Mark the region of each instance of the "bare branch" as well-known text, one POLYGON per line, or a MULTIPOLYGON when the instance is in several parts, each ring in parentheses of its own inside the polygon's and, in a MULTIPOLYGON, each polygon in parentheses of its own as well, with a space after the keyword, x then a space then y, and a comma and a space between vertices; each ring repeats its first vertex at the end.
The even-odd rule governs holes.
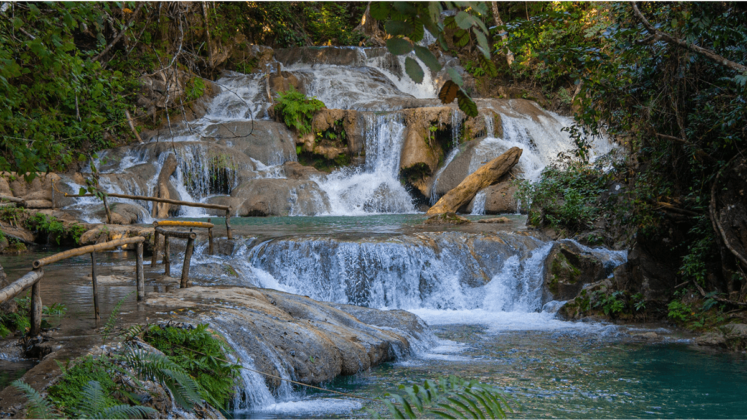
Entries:
POLYGON ((125 34, 128 28, 130 27, 139 11, 146 5, 146 2, 143 2, 133 11, 132 15, 127 23, 120 33, 108 44, 104 50, 93 58, 92 61, 98 61, 113 48, 125 34))
POLYGON ((747 66, 741 65, 715 53, 714 51, 683 41, 655 28, 643 15, 638 8, 636 2, 632 2, 633 11, 636 16, 644 26, 654 37, 654 39, 658 38, 679 46, 686 48, 699 54, 703 55, 716 62, 739 72, 747 72, 747 66))

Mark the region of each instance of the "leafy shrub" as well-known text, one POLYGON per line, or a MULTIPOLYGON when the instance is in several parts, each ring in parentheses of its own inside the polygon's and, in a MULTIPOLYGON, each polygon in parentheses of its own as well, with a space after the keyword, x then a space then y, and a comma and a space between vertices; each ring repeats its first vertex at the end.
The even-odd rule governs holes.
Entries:
POLYGON ((591 165, 578 161, 571 161, 563 167, 559 165, 549 166, 542 174, 540 180, 534 183, 524 180, 515 181, 518 188, 516 196, 524 203, 531 203, 528 218, 529 223, 535 226, 541 226, 548 225, 554 228, 564 228, 574 232, 590 228, 599 213, 597 199, 604 190, 610 175, 602 171, 600 167, 591 165))
POLYGON ((42 213, 36 213, 24 222, 26 228, 41 234, 54 235, 56 243, 59 245, 62 239, 67 238, 72 239, 77 245, 82 234, 86 232, 85 226, 77 223, 72 223, 67 229, 62 222, 54 216, 50 216, 42 213))
POLYGON ((90 355, 78 360, 71 366, 60 366, 63 373, 60 381, 48 389, 49 398, 59 410, 72 417, 77 417, 81 403, 84 399, 83 390, 91 381, 97 382, 103 394, 100 399, 99 405, 102 409, 119 405, 116 395, 125 396, 125 389, 122 384, 117 384, 113 379, 113 373, 119 369, 110 359, 104 357, 96 358, 90 355))
POLYGON ((177 328, 168 325, 164 327, 153 325, 148 328, 143 336, 144 340, 161 351, 193 377, 199 385, 201 396, 215 406, 221 408, 225 408, 231 396, 239 370, 239 366, 225 360, 225 353, 229 351, 229 347, 208 330, 208 324, 202 324, 193 329, 177 328))
POLYGON ((687 322, 693 312, 691 306, 683 303, 678 300, 674 300, 669 303, 668 308, 668 317, 674 321, 687 322))
POLYGON ((297 91, 292 85, 289 90, 285 92, 280 92, 275 109, 282 117, 285 124, 289 127, 294 128, 301 134, 306 134, 311 132, 311 123, 314 113, 319 110, 325 108, 325 104, 316 98, 307 98, 304 94, 297 91))

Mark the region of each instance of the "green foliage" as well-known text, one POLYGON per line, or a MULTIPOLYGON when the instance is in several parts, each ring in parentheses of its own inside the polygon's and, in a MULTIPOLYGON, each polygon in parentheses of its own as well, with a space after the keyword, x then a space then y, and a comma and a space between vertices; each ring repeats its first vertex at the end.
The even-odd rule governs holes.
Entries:
MULTIPOLYGON (((455 44, 459 47, 463 47, 475 37, 477 50, 481 52, 486 64, 484 72, 495 75, 495 69, 490 62, 491 49, 487 40, 489 32, 482 20, 487 16, 487 6, 481 2, 454 3, 445 1, 447 9, 455 11, 457 15, 448 17, 441 23, 442 4, 438 2, 373 2, 369 5, 372 18, 384 22, 385 31, 393 37, 386 40, 386 47, 393 55, 404 55, 415 51, 415 55, 434 73, 441 70, 441 65, 429 49, 415 45, 424 38, 425 29, 436 37, 442 49, 448 51, 447 30, 455 30, 458 40, 455 44)), ((461 77, 454 77, 454 68, 450 68, 452 79, 459 87, 457 96, 459 108, 471 117, 477 117, 477 108, 475 103, 463 89, 461 77)), ((405 72, 415 83, 422 83, 425 74, 419 62, 408 56, 405 61, 405 72)), ((440 96, 445 104, 453 101, 454 96, 440 96), (447 102, 442 98, 448 98, 447 102)))
POLYGON ((640 311, 645 309, 646 307, 646 302, 644 296, 640 293, 638 293, 631 296, 633 303, 635 311, 640 311))
POLYGON ((104 47, 106 26, 104 12, 111 9, 98 3, 18 3, 13 5, 0 22, 0 120, 0 170, 22 172, 29 181, 39 172, 63 169, 72 162, 80 149, 111 147, 111 134, 129 136, 124 111, 126 107, 125 94, 137 86, 136 78, 128 78, 120 71, 102 66, 100 62, 91 60, 87 55, 104 47), (85 52, 79 50, 78 40, 86 30, 99 40, 88 45, 85 52))
POLYGON ((598 293, 598 297, 594 303, 594 307, 600 307, 606 315, 615 315, 623 312, 625 308, 624 293, 623 291, 615 291, 609 294, 601 292, 598 293))
POLYGON ((112 310, 107 322, 104 327, 102 334, 103 339, 105 342, 116 324, 117 318, 121 307, 128 298, 133 295, 136 291, 133 290, 124 297, 118 301, 112 310))
POLYGON ((218 408, 226 408, 232 394, 239 371, 239 366, 225 360, 225 354, 231 350, 222 340, 209 331, 207 324, 202 324, 193 329, 177 328, 170 326, 162 327, 155 325, 149 326, 142 338, 147 342, 163 352, 172 360, 192 376, 200 387, 200 396, 218 408))
POLYGON ((24 393, 28 401, 27 410, 27 418, 52 419, 59 418, 56 414, 52 405, 48 399, 43 396, 37 391, 20 379, 13 382, 12 385, 24 393))
POLYGON ((506 401, 501 395, 501 391, 493 386, 484 384, 474 381, 467 381, 452 375, 447 378, 440 378, 436 381, 427 380, 421 385, 398 385, 400 393, 394 394, 387 393, 382 399, 392 417, 399 419, 413 419, 421 417, 430 418, 506 418, 506 411, 512 412, 506 401))
POLYGON ((59 382, 48 389, 49 398, 60 411, 71 417, 78 417, 82 406, 90 403, 85 402, 86 397, 83 392, 92 380, 98 383, 103 394, 96 403, 98 407, 104 408, 113 407, 119 405, 118 396, 124 391, 123 384, 117 384, 113 379, 114 374, 118 369, 110 359, 104 357, 96 358, 91 355, 78 360, 71 366, 62 366, 63 374, 59 382))
POLYGON ((200 77, 192 77, 186 84, 186 100, 191 101, 195 100, 203 96, 205 88, 204 80, 200 77))
POLYGON ((63 239, 69 238, 73 240, 76 244, 79 243, 80 238, 87 230, 83 224, 73 223, 66 228, 62 222, 54 216, 50 216, 42 213, 36 213, 25 220, 24 225, 28 229, 41 234, 54 236, 56 243, 59 245, 63 239))
POLYGON ((669 303, 668 308, 668 318, 676 321, 685 322, 690 319, 691 314, 694 314, 690 305, 685 304, 678 300, 674 300, 669 303))
POLYGON ((193 406, 202 402, 200 395, 200 387, 190 375, 180 366, 166 356, 154 353, 148 353, 142 350, 128 347, 123 358, 141 377, 157 381, 169 389, 173 396, 175 403, 183 409, 192 412, 193 406))
POLYGON ((295 128, 300 134, 306 134, 311 132, 311 121, 315 112, 326 107, 324 103, 314 98, 308 98, 303 94, 297 91, 292 85, 289 90, 285 92, 280 92, 277 101, 275 108, 276 112, 280 113, 286 125, 291 128, 295 128))
POLYGON ((591 227, 599 212, 600 205, 597 201, 601 193, 606 190, 605 185, 613 174, 603 172, 599 165, 593 166, 576 160, 572 160, 565 166, 556 165, 547 167, 538 182, 532 183, 528 181, 516 181, 517 189, 516 197, 524 203, 531 203, 528 222, 535 226, 541 226, 548 225, 556 229, 567 229, 572 232, 580 231, 591 227))
POLYGON ((111 406, 107 406, 107 399, 101 386, 97 381, 90 381, 82 388, 82 397, 80 401, 80 405, 77 409, 77 415, 79 418, 96 419, 146 419, 158 413, 155 409, 137 405, 134 406, 122 404, 111 406))

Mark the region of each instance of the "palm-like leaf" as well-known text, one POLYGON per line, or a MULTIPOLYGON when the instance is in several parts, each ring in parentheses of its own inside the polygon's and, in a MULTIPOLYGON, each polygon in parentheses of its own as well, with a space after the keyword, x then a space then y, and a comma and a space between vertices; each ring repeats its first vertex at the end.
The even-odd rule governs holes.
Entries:
POLYGON ((124 356, 127 362, 142 376, 154 379, 168 388, 171 392, 176 403, 185 410, 192 411, 193 405, 198 404, 202 402, 199 392, 199 386, 196 382, 184 369, 164 355, 129 348, 124 356))
POLYGON ((55 412, 52 403, 45 397, 29 385, 19 379, 13 382, 12 385, 23 392, 28 400, 27 411, 27 418, 53 419, 59 418, 55 412))
POLYGON ((99 382, 95 381, 90 381, 82 390, 82 396, 78 410, 78 415, 80 418, 97 419, 142 419, 149 418, 150 415, 159 413, 155 409, 148 407, 141 406, 119 405, 109 407, 105 407, 106 402, 103 390, 99 382))
POLYGON ((394 399, 395 403, 386 398, 383 401, 392 417, 400 419, 412 419, 420 417, 432 417, 452 419, 457 418, 474 418, 485 419, 506 418, 506 410, 511 410, 506 401, 500 394, 500 390, 492 386, 472 381, 466 381, 454 376, 447 378, 440 378, 438 382, 425 381, 422 386, 415 385, 409 386, 400 385, 398 389, 405 394, 387 394, 386 396, 394 399))

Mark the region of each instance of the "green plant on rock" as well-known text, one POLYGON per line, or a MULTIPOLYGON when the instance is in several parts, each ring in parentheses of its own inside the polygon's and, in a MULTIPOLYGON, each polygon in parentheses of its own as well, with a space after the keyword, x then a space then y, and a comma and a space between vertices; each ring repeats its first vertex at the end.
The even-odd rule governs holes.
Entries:
POLYGON ((13 382, 12 385, 24 393, 28 401, 27 408, 27 418, 52 419, 59 418, 57 415, 51 402, 28 384, 19 379, 13 382))
POLYGON ((202 397, 218 408, 225 408, 232 395, 239 369, 238 365, 226 361, 225 355, 230 349, 224 342, 208 329, 208 324, 201 324, 192 329, 153 325, 146 329, 142 339, 163 352, 178 365, 193 377, 199 386, 199 392, 202 397))
POLYGON ((493 419, 506 417, 506 412, 513 412, 497 387, 473 381, 467 381, 452 375, 447 378, 440 378, 436 381, 427 380, 421 385, 398 385, 400 393, 386 394, 382 399, 392 417, 397 419, 434 418, 489 418, 493 419))
POLYGON ((311 123, 314 113, 321 109, 325 108, 325 104, 314 97, 310 98, 298 91, 291 85, 288 91, 278 93, 277 103, 275 109, 282 117, 285 124, 289 127, 294 128, 302 135, 311 132, 311 123))

